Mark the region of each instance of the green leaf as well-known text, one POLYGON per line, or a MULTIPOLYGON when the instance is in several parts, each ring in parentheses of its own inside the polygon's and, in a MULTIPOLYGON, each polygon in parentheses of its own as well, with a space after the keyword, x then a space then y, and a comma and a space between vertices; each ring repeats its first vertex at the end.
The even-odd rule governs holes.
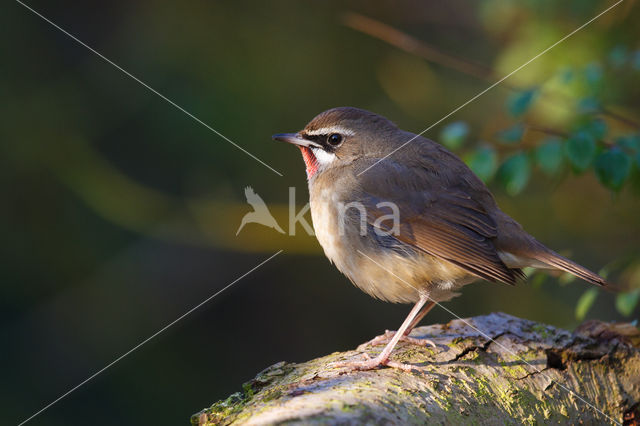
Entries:
POLYGON ((533 273, 533 274, 530 278, 530 284, 532 288, 536 289, 540 289, 542 285, 546 280, 548 276, 544 273, 537 271, 533 273))
POLYGON ((590 134, 583 131, 579 131, 574 133, 565 144, 565 152, 570 163, 574 171, 578 173, 582 172, 588 168, 593 161, 596 151, 596 142, 590 134))
POLYGON ((530 107, 538 94, 538 88, 534 88, 513 94, 507 99, 507 109, 512 116, 518 117, 524 114, 530 107))
POLYGON ((640 134, 628 134, 630 135, 619 136, 615 141, 616 145, 623 149, 626 149, 637 153, 640 152, 640 134))
POLYGON ((602 81, 603 71, 601 65, 597 63, 590 63, 585 67, 584 72, 585 79, 588 85, 594 88, 598 87, 602 81))
POLYGON ((640 70, 640 50, 637 50, 633 53, 632 58, 632 65, 635 70, 640 70))
POLYGON ((559 78, 562 83, 567 84, 571 83, 575 77, 575 73, 573 69, 568 67, 563 67, 560 71, 558 75, 559 78))
POLYGON ((553 176, 559 171, 563 163, 563 159, 562 145, 560 140, 556 138, 552 138, 543 143, 536 148, 535 155, 536 162, 542 171, 548 175, 553 176))
POLYGON ((530 177, 530 165, 528 156, 524 152, 520 152, 513 155, 504 162, 498 171, 498 177, 505 187, 508 194, 515 195, 522 191, 526 186, 530 177))
POLYGON ((497 133, 496 137, 502 142, 507 143, 515 143, 521 140, 524 133, 524 126, 521 122, 511 127, 501 131, 497 133))
POLYGON ((617 311, 621 314, 626 317, 630 316, 633 312, 637 305, 640 300, 640 289, 637 289, 627 293, 621 293, 617 295, 615 304, 617 311))
POLYGON ((618 45, 612 49, 609 55, 609 60, 612 65, 617 68, 622 67, 628 59, 629 56, 627 47, 623 45, 618 45))
POLYGON ((464 122, 458 121, 449 124, 442 129, 440 133, 440 142, 448 148, 454 150, 460 148, 463 144, 469 132, 468 125, 464 122))
POLYGON ((635 161, 637 168, 640 168, 640 134, 628 134, 630 135, 619 136, 615 141, 616 145, 629 155, 632 156, 635 161))
POLYGON ((627 154, 618 148, 614 147, 600 154, 596 159, 594 167, 596 174, 601 183, 605 186, 616 191, 620 190, 629 174, 631 169, 631 159, 627 154))
POLYGON ((478 177, 485 182, 488 182, 494 174, 497 166, 497 155, 494 149, 489 146, 481 146, 468 156, 465 159, 467 164, 478 177))
POLYGON ((636 197, 640 197, 640 154, 637 154, 636 161, 638 165, 637 167, 633 168, 629 178, 630 188, 633 192, 636 197))
POLYGON ((585 97, 579 101, 577 106, 579 112, 586 114, 592 114, 600 111, 601 107, 600 108, 600 103, 597 98, 591 97, 585 97))
POLYGON ((578 300, 575 311, 575 316, 577 320, 582 321, 594 303, 598 295, 598 290, 595 288, 590 288, 582 294, 578 300))
POLYGON ((596 140, 602 140, 607 133, 608 129, 607 123, 603 119, 598 118, 587 121, 587 123, 583 125, 580 129, 588 133, 596 140))
POLYGON ((562 286, 564 286, 574 281, 575 281, 576 277, 574 275, 567 272, 563 272, 558 278, 558 283, 562 286))

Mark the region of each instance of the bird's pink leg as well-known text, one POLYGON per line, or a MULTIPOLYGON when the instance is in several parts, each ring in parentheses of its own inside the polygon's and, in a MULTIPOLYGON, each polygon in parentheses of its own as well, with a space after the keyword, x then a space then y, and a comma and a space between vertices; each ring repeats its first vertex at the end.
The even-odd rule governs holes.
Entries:
POLYGON ((362 361, 340 362, 332 363, 332 367, 345 367, 354 370, 369 370, 384 365, 409 371, 414 367, 410 365, 388 360, 389 356, 401 338, 407 330, 413 323, 428 299, 426 295, 420 297, 419 301, 414 306, 401 326, 380 354, 374 358, 370 358, 365 354, 368 359, 362 361))
MULTIPOLYGON (((400 341, 403 341, 422 346, 426 345, 436 346, 431 340, 409 337, 410 332, 415 328, 428 312, 434 307, 436 303, 432 301, 429 301, 416 316, 402 336, 400 337, 400 341)), ((394 331, 386 330, 384 334, 378 336, 361 346, 376 345, 387 342, 397 333, 394 331)))

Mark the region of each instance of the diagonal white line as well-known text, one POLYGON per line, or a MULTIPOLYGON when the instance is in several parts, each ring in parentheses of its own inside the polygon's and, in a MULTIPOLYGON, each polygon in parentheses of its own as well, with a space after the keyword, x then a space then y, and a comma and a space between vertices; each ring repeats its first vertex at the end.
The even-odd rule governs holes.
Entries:
MULTIPOLYGON (((511 350, 497 341, 493 338, 470 323, 456 314, 452 311, 436 301, 427 296, 429 300, 433 302, 450 314, 489 340, 526 364, 534 369, 536 373, 544 374, 544 371, 539 369, 531 364, 511 350)), ((550 380, 554 383, 577 398, 600 414, 604 416, 614 423, 620 425, 621 423, 617 421, 602 411, 594 405, 571 389, 564 386, 553 379, 550 380)), ((414 286, 392 272, 361 251, 357 250, 360 254, 368 259, 379 267, 413 288, 420 294, 425 294, 414 286)))
POLYGON ((357 176, 361 175, 396 152, 443 121, 480 97, 507 79, 514 74, 570 37, 624 1, 625 0, 618 0, 618 1, 591 19, 533 57, 502 78, 491 85, 434 123, 395 149, 390 153, 386 155, 359 173, 357 176))
POLYGON ((22 426, 73 392, 123 359, 157 336, 162 333, 223 292, 280 254, 284 250, 280 250, 242 275, 220 290, 186 312, 144 340, 86 379, 57 398, 29 417, 22 421, 18 426, 22 426))
POLYGON ((164 100, 217 135, 234 146, 278 175, 282 177, 282 174, 236 143, 197 117, 138 78, 115 63, 73 35, 65 30, 55 23, 24 3, 20 0, 15 1, 20 4, 45 21, 69 37, 95 54, 108 63, 164 100))

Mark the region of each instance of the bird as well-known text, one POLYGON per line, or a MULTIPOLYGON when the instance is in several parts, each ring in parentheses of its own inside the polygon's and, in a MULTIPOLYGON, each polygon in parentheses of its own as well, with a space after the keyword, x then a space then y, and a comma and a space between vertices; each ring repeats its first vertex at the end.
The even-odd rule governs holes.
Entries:
POLYGON ((369 370, 387 366, 410 371, 414 366, 395 361, 389 357, 400 340, 419 343, 408 334, 435 305, 458 296, 464 286, 481 279, 513 285, 525 279, 524 268, 565 271, 596 286, 606 286, 607 282, 599 275, 549 249, 524 230, 522 226, 499 208, 490 190, 461 159, 441 145, 425 137, 400 129, 389 119, 369 111, 352 107, 336 107, 320 113, 298 132, 274 134, 271 139, 296 145, 301 151, 306 168, 311 215, 315 234, 327 258, 357 287, 374 298, 389 302, 413 304, 413 308, 398 330, 375 338, 370 343, 389 342, 375 358, 362 353, 363 360, 340 362, 335 365, 356 370, 369 370))
POLYGON ((245 196, 248 203, 253 207, 254 211, 246 213, 243 217, 240 225, 236 233, 236 237, 243 227, 248 223, 258 223, 276 230, 281 233, 285 233, 278 224, 275 219, 271 214, 263 199, 254 191, 252 187, 248 186, 245 189, 245 196))

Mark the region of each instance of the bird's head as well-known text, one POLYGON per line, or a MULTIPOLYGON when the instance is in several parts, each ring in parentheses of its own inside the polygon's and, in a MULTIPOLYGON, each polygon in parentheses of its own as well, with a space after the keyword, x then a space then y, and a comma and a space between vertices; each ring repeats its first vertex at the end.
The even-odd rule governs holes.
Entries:
POLYGON ((393 140, 393 134, 399 130, 391 121, 379 115, 365 110, 349 107, 339 107, 322 112, 314 118, 300 131, 296 133, 284 133, 272 135, 272 139, 297 145, 301 149, 306 168, 308 179, 331 168, 343 166, 363 157, 382 157, 393 149, 387 141, 393 140))

